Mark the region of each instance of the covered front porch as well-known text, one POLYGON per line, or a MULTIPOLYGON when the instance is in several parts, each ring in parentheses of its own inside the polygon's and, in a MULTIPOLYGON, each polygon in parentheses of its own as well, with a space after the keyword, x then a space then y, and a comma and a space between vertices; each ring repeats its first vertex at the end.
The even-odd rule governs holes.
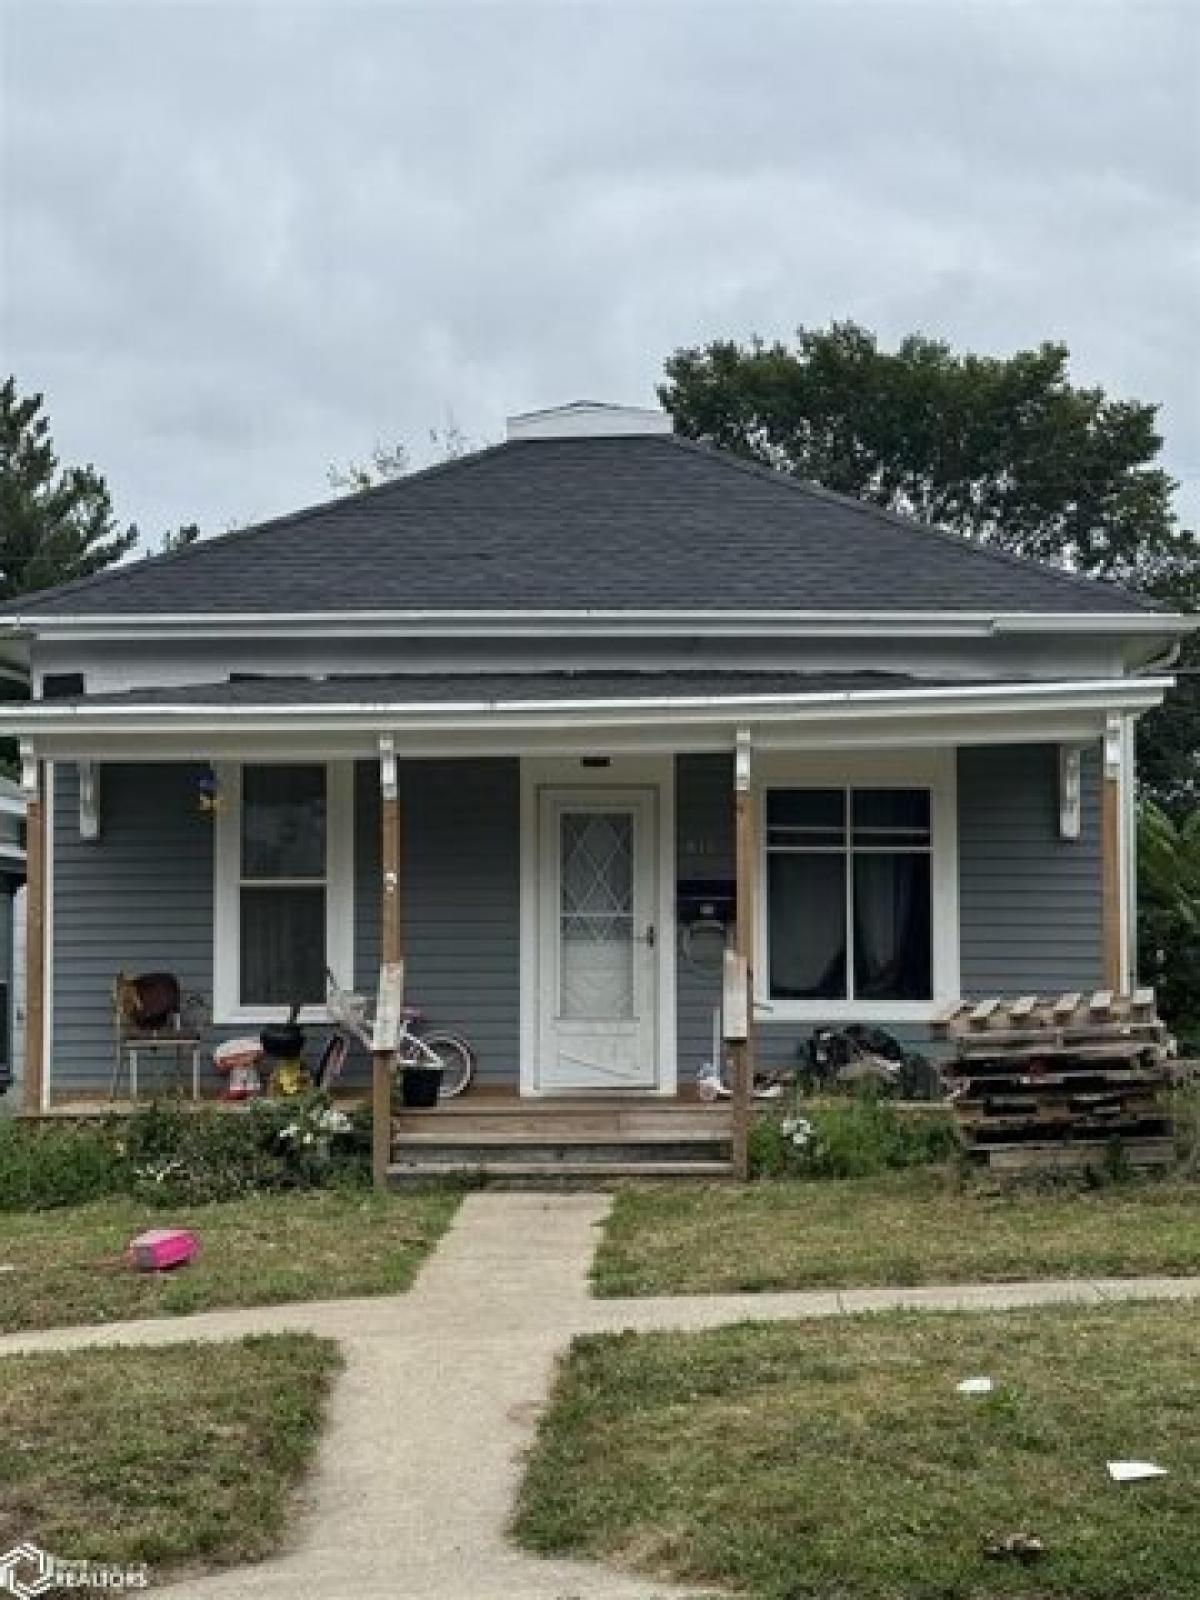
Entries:
MULTIPOLYGON (((478 1056, 477 1082, 459 1104, 392 1120, 388 1063, 360 1058, 348 1084, 374 1097, 380 1177, 418 1146, 557 1148, 565 1176, 571 1154, 637 1150, 666 1167, 694 1161, 744 1172, 750 1064, 789 1059, 819 1021, 878 1020, 915 1038, 960 994, 1126 985, 1131 961, 1131 721, 1162 692, 1153 680, 937 685, 879 675, 578 673, 482 678, 248 680, 36 704, 19 714, 29 825, 29 974, 26 1109, 104 1093, 112 1060, 110 986, 117 971, 169 970, 212 1001, 204 1046, 280 1018, 295 997, 313 1038, 324 1036, 323 969, 372 992, 382 965, 404 962, 407 999, 468 1036, 478 1056), (713 1108, 693 1100, 696 1071, 714 1060, 727 1071, 733 1099, 713 1108), (743 1030, 723 989, 726 949, 737 957, 746 1000, 743 1030)), ((201 1087, 218 1089, 205 1054, 201 1087)))

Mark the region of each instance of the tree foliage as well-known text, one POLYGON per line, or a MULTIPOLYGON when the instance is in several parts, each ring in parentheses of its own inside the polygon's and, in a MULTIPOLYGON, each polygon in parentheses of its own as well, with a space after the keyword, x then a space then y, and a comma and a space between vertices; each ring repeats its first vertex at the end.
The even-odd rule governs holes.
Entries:
POLYGON ((1195 808, 1179 823, 1150 801, 1141 806, 1138 843, 1140 917, 1139 922, 1139 976, 1155 985, 1165 1015, 1182 1035, 1200 1044, 1200 808, 1195 808))
POLYGON ((1068 350, 1055 342, 1000 358, 956 353, 945 342, 911 334, 893 351, 881 349, 874 334, 852 322, 799 331, 794 345, 718 341, 671 355, 659 394, 681 432, 841 492, 920 518, 1010 551, 1143 587, 1176 577, 1182 553, 1171 507, 1172 479, 1154 462, 1161 445, 1154 405, 1109 399, 1101 388, 1076 387, 1068 379, 1068 350))
POLYGON ((199 541, 202 536, 199 526, 194 523, 188 523, 167 531, 163 534, 157 554, 165 554, 184 549, 199 541))
MULTIPOLYGON (((1102 389, 1071 384, 1066 346, 1052 342, 1002 358, 957 353, 941 341, 913 334, 892 351, 881 349, 874 334, 849 321, 821 329, 799 329, 794 345, 719 340, 671 355, 659 394, 680 432, 849 495, 924 519, 984 543, 1138 589, 1177 610, 1200 611, 1200 537, 1178 526, 1171 506, 1175 484, 1160 466, 1156 406, 1109 398, 1102 389)), ((1200 801, 1200 644, 1193 639, 1184 648, 1179 688, 1139 728, 1139 759, 1145 791, 1180 816, 1200 801)))
POLYGON ((332 463, 326 474, 330 485, 337 492, 356 493, 403 476, 411 470, 409 449, 402 441, 389 444, 376 442, 365 462, 351 461, 342 467, 332 463))
POLYGON ((62 468, 56 456, 41 394, 19 395, 14 377, 0 385, 0 600, 93 574, 121 558, 138 542, 136 527, 120 528, 114 515, 107 483, 92 466, 62 468))
MULTIPOLYGON (((1194 632, 1184 639, 1177 662, 1172 669, 1177 683, 1161 707, 1145 715, 1137 725, 1137 775, 1142 792, 1178 821, 1200 808, 1200 634, 1194 632)), ((1200 563, 1193 559, 1190 570, 1150 591, 1177 611, 1200 613, 1200 563)))
MULTIPOLYGON (((352 461, 343 467, 334 464, 329 467, 327 475, 330 486, 339 492, 360 492, 406 475, 414 469, 410 450, 403 440, 385 444, 377 441, 365 462, 352 461)), ((456 460, 482 447, 464 431, 452 415, 445 426, 428 430, 429 450, 434 461, 456 460)))

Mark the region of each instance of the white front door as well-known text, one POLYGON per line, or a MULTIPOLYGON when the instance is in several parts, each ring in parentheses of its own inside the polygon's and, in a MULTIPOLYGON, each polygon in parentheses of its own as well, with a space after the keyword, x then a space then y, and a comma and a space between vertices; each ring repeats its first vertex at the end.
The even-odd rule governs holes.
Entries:
POLYGON ((658 1085, 657 968, 655 914, 657 871, 656 793, 652 789, 542 789, 539 804, 539 1039, 537 1085, 540 1090, 652 1089, 658 1085))

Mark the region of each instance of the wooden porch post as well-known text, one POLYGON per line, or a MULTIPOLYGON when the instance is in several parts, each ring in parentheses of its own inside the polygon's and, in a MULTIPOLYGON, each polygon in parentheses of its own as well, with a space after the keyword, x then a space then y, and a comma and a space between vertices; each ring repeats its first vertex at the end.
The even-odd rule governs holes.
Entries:
POLYGON ((42 764, 29 744, 22 742, 22 787, 26 804, 26 956, 24 1110, 29 1115, 39 1114, 43 1110, 45 1017, 46 830, 42 784, 42 764))
POLYGON ((1120 716, 1109 715, 1104 740, 1100 827, 1101 841, 1102 945, 1104 988, 1118 994, 1124 987, 1122 952, 1122 818, 1123 728, 1120 716))
POLYGON ((732 1152, 735 1175, 743 1181, 749 1176, 748 1141, 754 1054, 753 978, 755 903, 755 861, 752 798, 750 790, 751 753, 748 731, 739 729, 735 759, 736 917, 735 952, 744 966, 747 987, 746 1006, 746 1039, 732 1045, 734 1069, 731 1104, 732 1120, 732 1152))
MULTIPOLYGON (((400 910, 400 811, 395 753, 391 738, 380 738, 381 819, 381 941, 381 960, 384 965, 398 963, 402 958, 400 910)), ((378 1189, 386 1189, 388 1168, 391 1158, 392 1121, 391 1100, 395 1052, 377 1051, 373 1054, 372 1097, 372 1161, 374 1185, 378 1189)))

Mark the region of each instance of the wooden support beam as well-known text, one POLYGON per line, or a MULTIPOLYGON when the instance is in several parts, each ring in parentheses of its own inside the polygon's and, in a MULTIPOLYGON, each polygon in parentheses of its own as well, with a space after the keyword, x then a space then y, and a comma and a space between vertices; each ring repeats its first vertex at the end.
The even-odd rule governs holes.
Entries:
POLYGON ((1122 988, 1121 951, 1120 783, 1118 778, 1107 776, 1103 778, 1101 812, 1101 849, 1103 980, 1107 989, 1118 993, 1122 988))
POLYGON ((751 1095, 754 1065, 753 978, 755 901, 755 861, 752 798, 750 788, 750 747, 748 735, 739 731, 735 772, 736 925, 734 949, 745 965, 747 989, 747 1038, 731 1045, 734 1067, 731 1104, 733 1165, 737 1178, 745 1180, 749 1173, 748 1148, 751 1095))
MULTIPOLYGON (((380 899, 382 964, 388 966, 402 961, 400 880, 401 866, 401 819, 394 751, 390 740, 380 740, 381 804, 381 886, 380 899)), ((375 1051, 372 1056, 372 1165, 375 1188, 383 1190, 387 1183, 387 1169, 391 1161, 392 1131, 392 1088, 395 1066, 395 1051, 375 1051)))
POLYGON ((26 958, 24 1108, 29 1115, 39 1115, 43 1109, 45 1017, 46 834, 41 763, 22 750, 22 782, 26 803, 26 958))
POLYGON ((394 1060, 394 1052, 374 1052, 372 1056, 372 1171, 374 1187, 381 1192, 387 1188, 387 1170, 391 1161, 392 1121, 391 1103, 394 1060))

